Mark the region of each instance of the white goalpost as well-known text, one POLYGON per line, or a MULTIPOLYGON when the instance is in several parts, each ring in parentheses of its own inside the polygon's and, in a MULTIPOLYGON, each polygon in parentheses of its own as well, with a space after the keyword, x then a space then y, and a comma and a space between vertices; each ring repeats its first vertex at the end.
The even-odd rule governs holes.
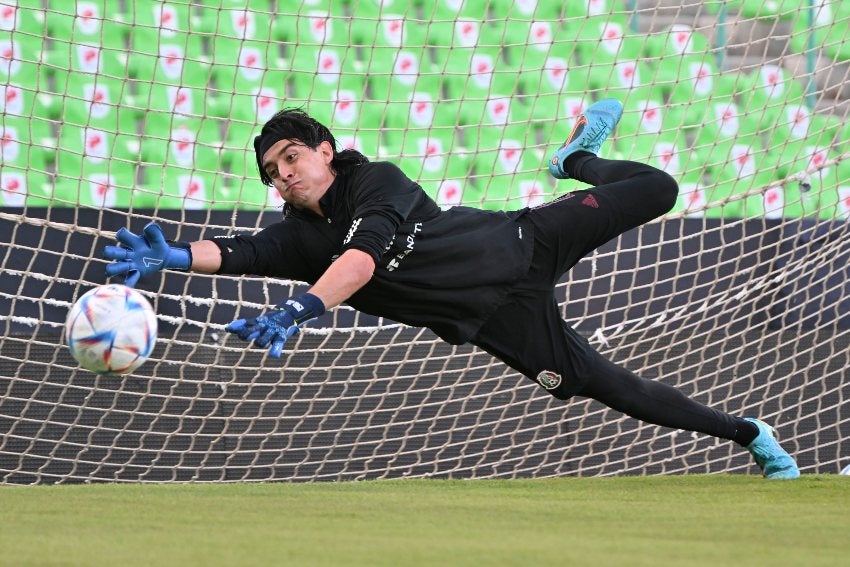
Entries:
POLYGON ((477 348, 444 344, 431 332, 337 307, 290 340, 280 361, 227 336, 223 326, 237 317, 249 317, 306 287, 303 282, 169 272, 142 280, 137 287, 156 308, 160 330, 152 358, 127 377, 99 376, 78 368, 61 339, 65 315, 78 296, 106 281, 101 252, 122 226, 137 232, 154 219, 171 239, 192 240, 259 229, 280 219, 281 200, 258 181, 251 137, 274 110, 302 105, 336 134, 341 146, 357 148, 373 160, 393 160, 443 207, 460 204, 502 210, 533 206, 582 186, 549 178, 546 161, 588 103, 611 96, 624 102, 624 117, 601 155, 648 162, 672 174, 680 184, 680 198, 671 214, 608 243, 578 264, 556 288, 564 317, 609 358, 642 375, 675 385, 704 404, 771 422, 804 473, 835 473, 850 462, 850 227, 850 128, 847 123, 850 9, 839 1, 802 0, 767 3, 738 1, 596 0, 557 3, 511 0, 186 1, 0 0, 0 129, 0 483, 326 481, 416 477, 497 478, 758 472, 746 451, 708 437, 643 424, 580 397, 563 403, 477 348))

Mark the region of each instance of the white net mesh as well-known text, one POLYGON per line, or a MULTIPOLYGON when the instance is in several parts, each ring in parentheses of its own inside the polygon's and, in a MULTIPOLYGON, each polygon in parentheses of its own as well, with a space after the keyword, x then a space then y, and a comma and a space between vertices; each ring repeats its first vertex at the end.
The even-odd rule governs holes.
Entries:
POLYGON ((331 480, 411 476, 500 477, 754 471, 749 456, 730 443, 642 424, 581 399, 561 403, 481 351, 443 344, 433 334, 339 308, 290 343, 282 363, 224 337, 224 323, 256 312, 304 287, 299 282, 167 273, 139 284, 156 308, 162 326, 154 355, 138 372, 123 378, 100 377, 77 368, 60 338, 66 312, 75 299, 104 280, 100 251, 122 226, 136 231, 153 219, 174 239, 191 240, 266 226, 279 218, 280 199, 257 182, 251 140, 258 125, 281 107, 301 105, 332 128, 340 141, 374 159, 394 160, 444 207, 459 203, 502 210, 537 204, 579 186, 549 178, 545 162, 586 104, 607 96, 623 100, 626 114, 602 155, 646 161, 676 176, 682 196, 670 215, 613 241, 580 263, 558 288, 565 316, 607 356, 644 376, 665 380, 713 407, 774 422, 804 472, 836 472, 850 455, 850 386, 844 382, 850 339, 847 220, 850 207, 846 81, 850 8, 836 0, 691 2, 590 0, 585 2, 455 1, 153 1, 0 0, 0 87, 3 99, 0 192, 3 243, 0 320, 0 482, 331 480))

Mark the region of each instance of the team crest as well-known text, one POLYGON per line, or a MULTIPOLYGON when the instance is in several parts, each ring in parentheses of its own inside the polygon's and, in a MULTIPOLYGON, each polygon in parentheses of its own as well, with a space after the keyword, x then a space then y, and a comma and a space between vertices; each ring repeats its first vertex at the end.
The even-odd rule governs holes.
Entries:
POLYGON ((537 376, 538 383, 544 388, 548 390, 553 390, 560 386, 562 380, 560 375, 551 370, 542 370, 537 376))

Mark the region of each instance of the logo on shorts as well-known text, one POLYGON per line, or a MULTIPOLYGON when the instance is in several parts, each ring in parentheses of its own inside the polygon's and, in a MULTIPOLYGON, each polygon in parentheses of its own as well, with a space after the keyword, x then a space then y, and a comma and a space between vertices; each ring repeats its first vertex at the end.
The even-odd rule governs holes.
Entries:
POLYGON ((561 382, 561 376, 553 371, 547 370, 542 370, 537 376, 537 380, 543 388, 548 390, 552 390, 560 386, 561 382))

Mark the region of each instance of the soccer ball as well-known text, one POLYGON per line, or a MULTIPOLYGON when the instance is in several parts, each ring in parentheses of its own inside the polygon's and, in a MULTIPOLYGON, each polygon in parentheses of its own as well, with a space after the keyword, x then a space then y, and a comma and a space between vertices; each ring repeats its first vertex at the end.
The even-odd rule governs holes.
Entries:
POLYGON ((850 476, 850 465, 847 465, 841 470, 839 474, 842 475, 850 476))
POLYGON ((65 339, 75 360, 84 368, 95 373, 107 375, 122 375, 133 371, 146 361, 153 349, 157 333, 157 321, 155 313, 149 302, 137 291, 122 284, 110 284, 97 287, 82 295, 68 313, 65 328, 65 339))

